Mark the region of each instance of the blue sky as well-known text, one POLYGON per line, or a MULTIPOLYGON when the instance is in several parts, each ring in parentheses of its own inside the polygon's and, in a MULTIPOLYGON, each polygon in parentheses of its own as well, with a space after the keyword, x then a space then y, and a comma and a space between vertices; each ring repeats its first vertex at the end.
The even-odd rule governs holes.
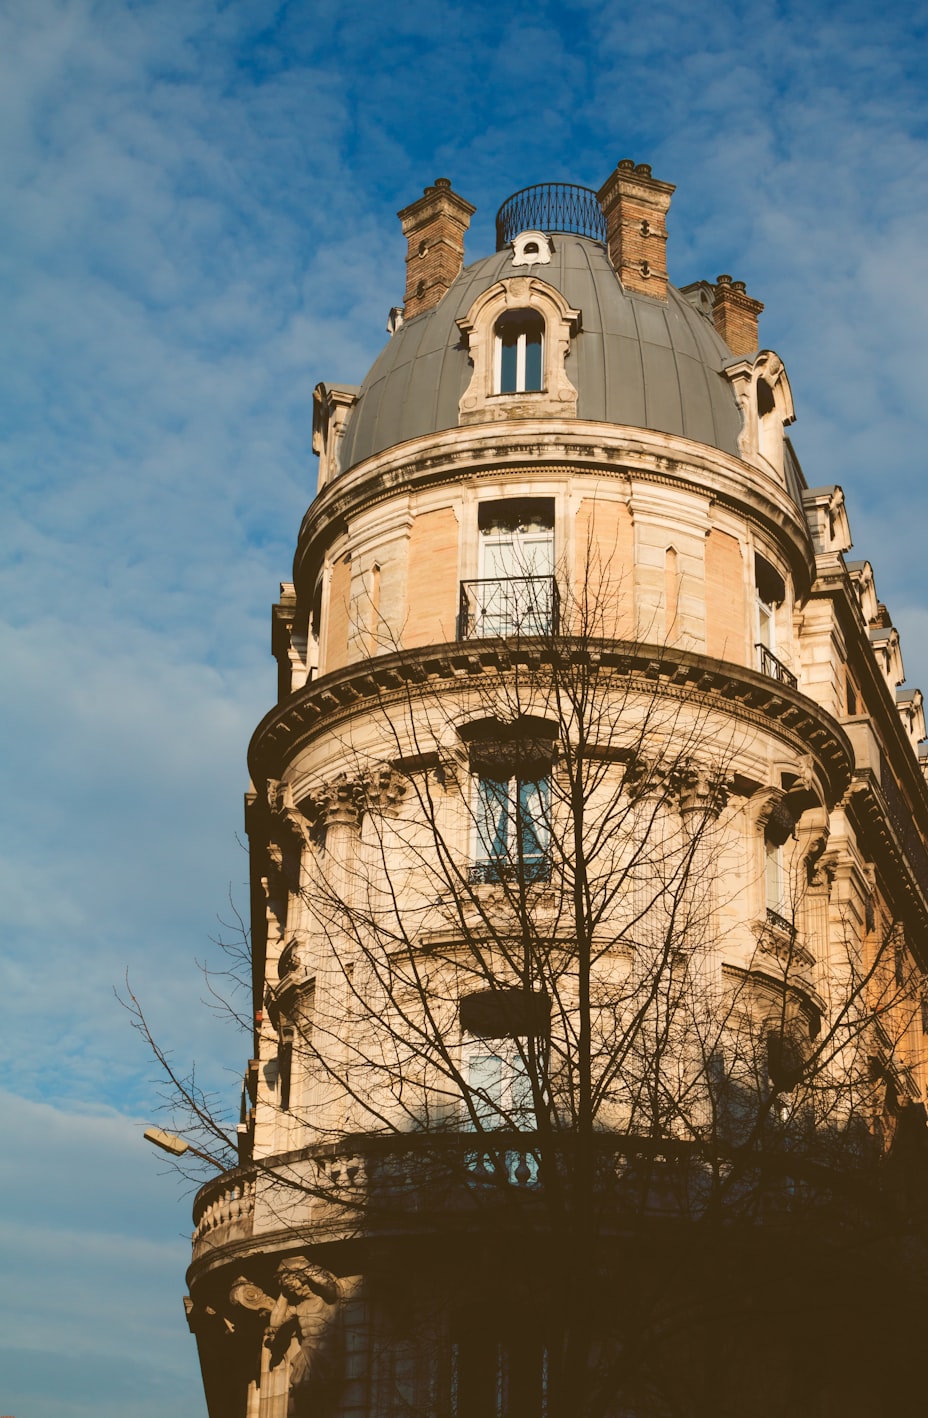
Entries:
POLYGON ((928 167, 923 80, 927 53, 922 5, 701 3, 697 0, 375 3, 371 0, 8 0, 0 12, 0 273, 3 290, 0 623, 3 854, 2 1239, 9 1283, 0 1316, 0 1409, 19 1418, 204 1418, 193 1345, 182 1314, 190 1203, 140 1139, 157 1100, 150 1067, 111 992, 128 969, 162 1037, 234 1103, 247 1048, 204 1009, 197 968, 231 896, 244 908, 246 867, 239 841, 247 737, 275 694, 269 612, 316 478, 309 446, 312 386, 320 379, 359 382, 383 341, 387 310, 403 298, 404 245, 394 213, 440 175, 479 208, 467 240, 470 259, 491 251, 494 210, 517 187, 558 178, 597 187, 624 155, 678 186, 670 215, 669 273, 676 284, 729 272, 766 304, 761 337, 786 360, 799 413, 793 436, 810 483, 845 487, 858 556, 874 561, 878 589, 901 631, 909 684, 928 685, 928 596, 924 575, 928 167))

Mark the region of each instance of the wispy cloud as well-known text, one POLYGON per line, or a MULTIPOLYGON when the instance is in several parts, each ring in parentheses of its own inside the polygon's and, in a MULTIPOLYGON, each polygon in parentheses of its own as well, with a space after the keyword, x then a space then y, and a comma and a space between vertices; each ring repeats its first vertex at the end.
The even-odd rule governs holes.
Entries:
POLYGON ((241 1050, 202 1009, 194 958, 205 950, 230 884, 244 902, 240 831, 246 737, 274 695, 267 616, 314 482, 308 443, 311 390, 318 378, 359 381, 382 341, 385 312, 403 293, 403 245, 392 213, 440 174, 478 205, 468 251, 490 250, 494 209, 512 189, 547 178, 596 184, 627 154, 676 183, 669 260, 679 283, 729 269, 766 303, 763 338, 786 358, 800 416, 794 436, 811 482, 844 484, 857 541, 902 629, 910 683, 928 683, 922 553, 925 423, 923 336, 928 290, 924 242, 928 173, 920 84, 926 29, 916 6, 888 7, 875 26, 870 3, 744 6, 570 1, 379 6, 372 0, 300 0, 270 8, 260 0, 15 0, 0 12, 0 276, 7 304, 0 362, 4 472, 0 713, 7 751, 0 805, 6 845, 3 873, 7 1080, 6 1164, 23 1183, 12 1199, 24 1226, 5 1238, 28 1304, 9 1320, 8 1342, 26 1345, 50 1322, 58 1355, 90 1346, 80 1382, 48 1360, 39 1397, 30 1365, 4 1403, 42 1418, 200 1412, 189 1335, 145 1306, 182 1282, 184 1243, 154 1244, 188 1222, 142 1152, 129 1164, 129 1126, 156 1104, 147 1064, 110 994, 127 965, 169 1043, 212 1064, 211 1079, 231 1092, 241 1050), (191 1399, 168 1398, 150 1364, 156 1347, 160 1372, 184 1377, 191 1399), (42 1247, 40 1196, 60 1245, 42 1247), (138 1329, 118 1312, 131 1278, 138 1329), (111 1351, 105 1364, 90 1332, 94 1313, 111 1351), (75 1308, 89 1332, 68 1329, 75 1308))

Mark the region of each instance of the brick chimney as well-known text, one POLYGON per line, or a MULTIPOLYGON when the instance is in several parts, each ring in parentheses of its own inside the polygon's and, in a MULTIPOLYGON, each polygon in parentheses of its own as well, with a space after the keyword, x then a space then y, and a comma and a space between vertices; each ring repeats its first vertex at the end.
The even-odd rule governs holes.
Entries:
POLYGON ((757 350, 759 345, 758 318, 764 307, 763 303, 747 296, 744 282, 732 280, 731 275, 724 274, 717 276, 712 312, 714 328, 735 355, 747 355, 757 350))
POLYGON ((452 191, 450 180, 439 177, 432 186, 426 187, 422 197, 398 213, 408 244, 404 319, 409 319, 437 305, 462 268, 464 251, 464 235, 476 208, 452 191))
POLYGON ((608 255, 625 289, 667 301, 666 241, 667 237, 665 220, 675 186, 652 179, 650 166, 623 159, 597 194, 606 222, 608 255))

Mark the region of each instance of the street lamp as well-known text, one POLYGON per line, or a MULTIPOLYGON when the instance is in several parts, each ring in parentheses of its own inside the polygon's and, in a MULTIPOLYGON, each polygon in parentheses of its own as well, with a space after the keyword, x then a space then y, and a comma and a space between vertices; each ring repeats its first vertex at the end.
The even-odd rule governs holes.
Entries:
POLYGON ((188 1152, 214 1166, 220 1171, 226 1171, 226 1165, 215 1158, 193 1146, 185 1140, 175 1135, 155 1127, 150 1127, 145 1130, 143 1135, 145 1139, 175 1157, 181 1157, 188 1152))

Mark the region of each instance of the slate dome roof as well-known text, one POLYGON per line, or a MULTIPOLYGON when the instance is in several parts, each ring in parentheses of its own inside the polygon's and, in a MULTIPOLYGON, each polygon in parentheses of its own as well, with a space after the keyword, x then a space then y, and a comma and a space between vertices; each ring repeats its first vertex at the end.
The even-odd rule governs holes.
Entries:
POLYGON ((339 460, 343 470, 408 439, 458 427, 458 404, 473 371, 456 324, 480 294, 504 277, 533 275, 560 291, 572 307, 581 311, 581 329, 572 340, 565 371, 578 392, 577 418, 635 426, 690 438, 737 456, 741 418, 733 392, 721 371, 734 357, 711 324, 672 286, 666 302, 624 291, 600 241, 572 234, 554 234, 550 264, 513 267, 509 247, 464 268, 436 307, 410 320, 391 338, 366 377, 347 423, 339 460))

